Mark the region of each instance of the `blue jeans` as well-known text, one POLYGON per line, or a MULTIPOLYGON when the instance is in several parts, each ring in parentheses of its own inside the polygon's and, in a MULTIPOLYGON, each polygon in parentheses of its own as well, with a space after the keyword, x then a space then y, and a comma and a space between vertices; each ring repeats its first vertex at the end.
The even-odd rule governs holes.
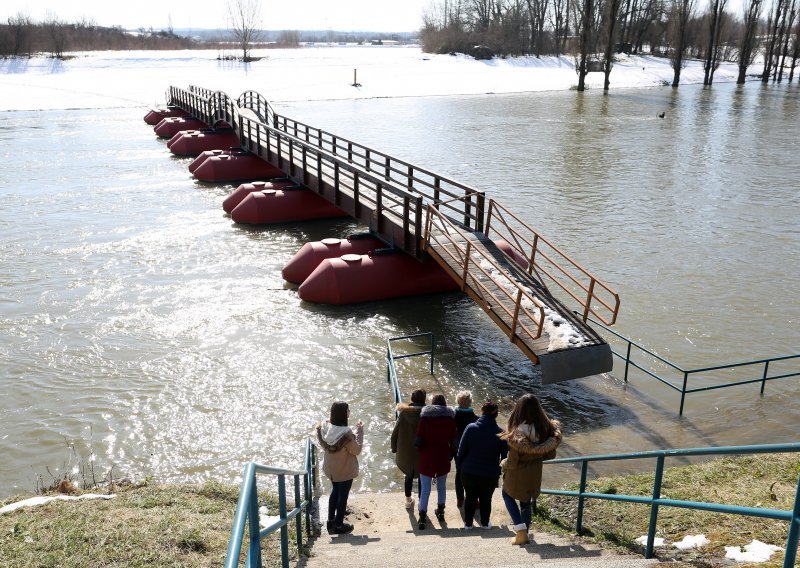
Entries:
POLYGON ((343 523, 350 490, 353 483, 353 479, 340 482, 332 482, 332 490, 329 497, 328 512, 328 521, 333 521, 336 527, 340 527, 343 523))
MULTIPOLYGON (((419 512, 425 512, 428 510, 428 503, 431 491, 432 477, 426 476, 420 473, 420 486, 421 488, 419 500, 419 512)), ((436 477, 438 504, 443 505, 446 501, 446 486, 447 474, 436 477)))
POLYGON ((518 502, 503 489, 502 494, 503 499, 509 514, 514 525, 519 525, 524 523, 530 529, 532 514, 531 505, 531 501, 520 501, 518 506, 518 502))

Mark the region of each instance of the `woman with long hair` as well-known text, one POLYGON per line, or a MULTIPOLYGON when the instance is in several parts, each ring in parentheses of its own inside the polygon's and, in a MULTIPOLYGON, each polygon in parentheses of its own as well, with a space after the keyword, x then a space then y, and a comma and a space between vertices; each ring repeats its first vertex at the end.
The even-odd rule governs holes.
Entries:
POLYGON ((405 505, 407 510, 412 510, 414 503, 412 495, 413 480, 417 478, 418 494, 420 489, 419 474, 419 453, 415 444, 416 434, 421 412, 425 406, 426 398, 426 391, 422 389, 417 389, 412 392, 410 404, 401 403, 396 406, 397 418, 391 437, 391 450, 395 455, 395 460, 398 467, 404 474, 405 505))
POLYGON ((345 534, 353 531, 353 525, 343 522, 350 490, 354 479, 359 474, 359 466, 357 458, 363 447, 363 424, 361 420, 356 423, 354 432, 348 425, 349 407, 346 402, 338 401, 331 405, 329 420, 316 425, 317 440, 324 451, 323 462, 323 471, 332 482, 332 489, 329 498, 327 528, 329 534, 345 534))
POLYGON ((554 458, 562 437, 560 423, 548 417, 537 397, 532 394, 524 394, 516 403, 504 432, 499 436, 508 443, 508 458, 502 461, 503 479, 502 495, 517 534, 511 544, 522 545, 529 543, 528 531, 531 523, 532 509, 541 490, 542 472, 542 460, 554 458))

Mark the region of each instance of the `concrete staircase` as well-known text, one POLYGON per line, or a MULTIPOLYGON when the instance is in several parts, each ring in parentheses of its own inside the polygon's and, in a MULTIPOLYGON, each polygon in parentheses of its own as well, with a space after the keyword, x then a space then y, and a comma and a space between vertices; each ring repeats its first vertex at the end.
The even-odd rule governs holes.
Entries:
POLYGON ((539 532, 534 532, 531 544, 524 546, 512 546, 513 530, 509 527, 510 521, 498 490, 493 500, 491 529, 476 528, 465 530, 461 511, 455 507, 455 493, 448 491, 445 523, 440 523, 433 514, 436 498, 434 489, 429 507, 430 522, 426 530, 417 530, 416 503, 413 511, 406 511, 402 494, 394 493, 351 494, 347 519, 356 527, 350 535, 329 535, 324 527, 327 516, 327 494, 320 498, 320 517, 323 527, 320 536, 312 540, 311 556, 297 565, 308 568, 443 567, 488 567, 507 568, 529 566, 597 568, 602 567, 630 568, 656 565, 658 560, 645 560, 642 556, 624 555, 575 540, 539 532))

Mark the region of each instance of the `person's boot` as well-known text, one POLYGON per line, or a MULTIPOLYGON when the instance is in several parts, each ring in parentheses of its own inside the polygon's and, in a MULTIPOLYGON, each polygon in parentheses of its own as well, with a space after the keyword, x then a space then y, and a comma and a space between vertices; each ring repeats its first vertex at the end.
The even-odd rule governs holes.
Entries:
POLYGON ((445 504, 439 504, 435 512, 436 517, 440 522, 444 522, 445 520, 445 504))
POLYGON ((419 511, 418 530, 422 530, 426 529, 427 521, 427 515, 426 511, 419 511))
POLYGON ((523 523, 512 526, 516 532, 516 536, 512 542, 512 545, 525 545, 529 543, 528 530, 525 524, 523 523))
POLYGON ((353 531, 354 528, 352 524, 344 522, 340 525, 334 527, 334 534, 347 534, 353 531))
POLYGON ((326 524, 326 529, 329 534, 333 534, 335 526, 335 524, 334 520, 328 520, 326 524))

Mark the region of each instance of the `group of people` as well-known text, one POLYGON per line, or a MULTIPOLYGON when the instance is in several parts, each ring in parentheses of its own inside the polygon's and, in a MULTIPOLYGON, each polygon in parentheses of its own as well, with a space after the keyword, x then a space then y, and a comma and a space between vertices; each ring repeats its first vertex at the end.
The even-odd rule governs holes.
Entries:
MULTIPOLYGON (((553 458, 562 436, 559 422, 548 417, 537 397, 527 393, 516 401, 505 429, 497 425, 498 405, 490 400, 482 404, 480 417, 472 409, 472 394, 467 391, 458 392, 455 409, 448 407, 444 395, 436 393, 426 405, 427 393, 419 388, 411 394, 411 402, 397 405, 398 417, 391 436, 391 446, 397 465, 404 475, 405 506, 409 511, 414 508, 413 485, 417 479, 418 507, 418 529, 425 530, 429 522, 428 509, 432 487, 436 486, 436 517, 441 523, 445 520, 446 486, 452 460, 455 459, 455 489, 458 509, 463 507, 464 529, 471 529, 477 511, 481 528, 490 528, 491 505, 492 497, 502 478, 502 496, 516 533, 512 545, 528 544, 532 510, 540 491, 543 460, 553 458)), ((352 480, 358 475, 358 455, 363 445, 363 426, 360 420, 353 431, 348 426, 349 407, 346 402, 334 402, 331 408, 330 420, 317 425, 317 437, 324 451, 323 470, 334 485, 330 494, 327 529, 330 534, 343 534, 353 531, 352 525, 343 521, 352 480)))

